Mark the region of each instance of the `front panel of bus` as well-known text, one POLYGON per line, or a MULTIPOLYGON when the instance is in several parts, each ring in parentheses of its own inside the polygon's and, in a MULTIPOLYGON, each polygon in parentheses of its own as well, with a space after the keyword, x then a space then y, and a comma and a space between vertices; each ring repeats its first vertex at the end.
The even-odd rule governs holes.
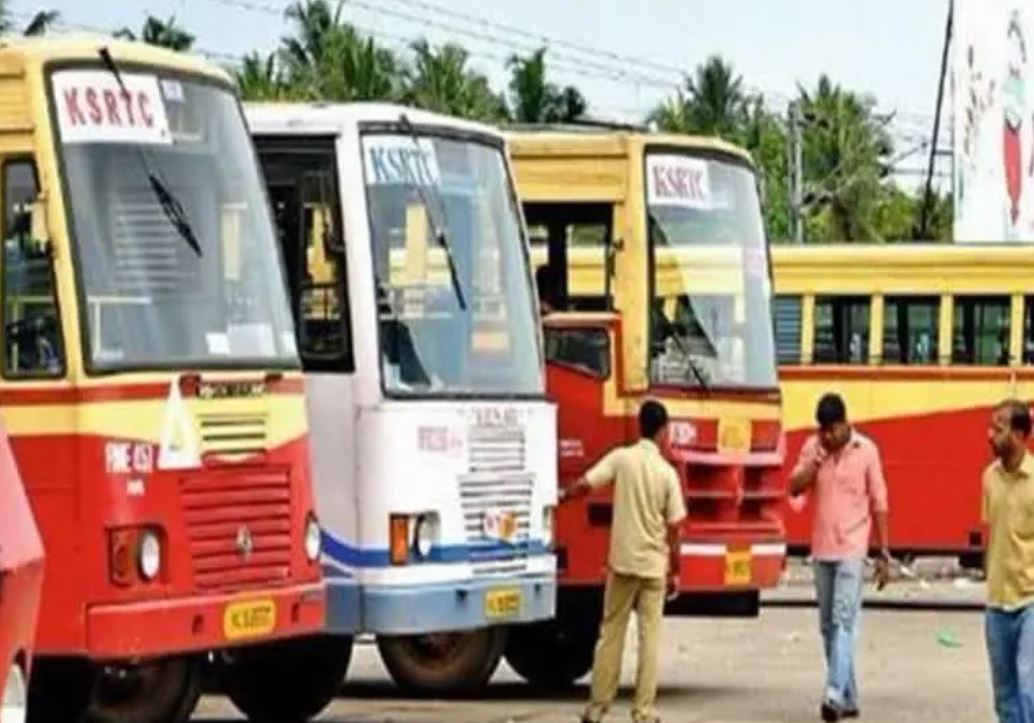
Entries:
POLYGON ((782 456, 782 439, 771 311, 771 275, 754 171, 744 159, 722 152, 691 151, 679 147, 647 146, 645 156, 646 205, 644 221, 648 243, 649 326, 648 381, 650 393, 670 403, 673 418, 670 453, 685 481, 689 520, 683 532, 683 580, 690 588, 723 589, 771 586, 777 582, 785 556, 784 531, 777 512, 782 496, 778 471, 782 456))
POLYGON ((142 66, 110 67, 97 63, 51 64, 38 91, 50 115, 40 126, 45 144, 3 162, 3 193, 7 233, 2 261, 3 291, 5 421, 37 515, 47 551, 47 570, 39 642, 45 654, 84 654, 97 659, 131 659, 222 647, 318 630, 324 618, 318 559, 318 528, 312 511, 302 380, 273 231, 238 101, 230 88, 208 78, 142 66))
POLYGON ((297 251, 295 294, 310 387, 318 505, 325 528, 325 569, 330 585, 329 625, 336 631, 399 634, 468 629, 545 618, 553 613, 555 564, 549 548, 556 489, 554 408, 545 401, 539 333, 522 231, 503 148, 496 138, 440 125, 415 127, 399 117, 380 122, 345 123, 338 137, 255 135, 276 204, 292 168, 326 168, 321 182, 293 175, 305 198, 296 202, 305 252, 297 251), (331 325, 346 351, 334 361, 317 342, 333 306, 331 325), (341 207, 311 200, 338 186, 341 207), (338 151, 317 163, 311 154, 318 143, 338 151), (357 452, 353 463, 344 458, 347 449, 357 452), (353 612, 359 595, 362 620, 353 612))

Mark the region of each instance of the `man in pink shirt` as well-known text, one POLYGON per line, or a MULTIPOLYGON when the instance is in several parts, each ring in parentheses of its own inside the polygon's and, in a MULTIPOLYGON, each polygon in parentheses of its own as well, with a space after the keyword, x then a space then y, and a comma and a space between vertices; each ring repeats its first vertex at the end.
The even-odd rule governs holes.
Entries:
POLYGON ((864 563, 868 553, 873 518, 875 518, 880 554, 876 561, 876 580, 881 589, 889 579, 888 525, 888 496, 878 451, 874 443, 853 429, 848 421, 844 401, 837 394, 826 394, 819 401, 816 412, 818 432, 806 441, 790 480, 792 497, 813 489, 815 506, 811 551, 815 564, 814 574, 827 669, 826 685, 820 713, 824 721, 830 722, 859 717, 858 692, 855 676, 855 652, 860 626, 864 563))

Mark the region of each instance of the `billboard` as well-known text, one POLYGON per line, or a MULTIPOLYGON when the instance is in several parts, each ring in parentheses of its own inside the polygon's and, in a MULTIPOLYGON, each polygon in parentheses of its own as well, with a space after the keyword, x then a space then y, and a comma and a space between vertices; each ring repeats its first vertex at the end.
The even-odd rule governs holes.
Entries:
POLYGON ((955 240, 967 242, 1034 242, 1034 60, 1030 43, 1034 40, 1034 0, 954 0, 952 76, 953 80, 955 240))

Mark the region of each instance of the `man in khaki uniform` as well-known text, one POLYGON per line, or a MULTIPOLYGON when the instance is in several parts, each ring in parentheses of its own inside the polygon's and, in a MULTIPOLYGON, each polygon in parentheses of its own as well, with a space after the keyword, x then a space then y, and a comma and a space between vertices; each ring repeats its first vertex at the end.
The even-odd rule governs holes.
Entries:
POLYGON ((1030 411, 1026 404, 1018 400, 1008 400, 997 405, 987 435, 997 458, 983 473, 983 518, 988 528, 986 559, 988 605, 985 622, 995 709, 999 723, 1034 723, 1034 577, 1031 573, 1034 568, 1034 458, 1028 450, 1032 427, 1030 411))
POLYGON ((592 671, 591 700, 583 716, 583 723, 598 723, 607 712, 617 693, 627 627, 631 611, 636 609, 639 638, 639 658, 633 718, 637 723, 658 721, 655 710, 661 622, 666 594, 677 595, 679 564, 679 529, 686 511, 678 473, 661 455, 667 439, 668 416, 665 407, 656 401, 646 401, 639 411, 640 440, 634 444, 611 451, 572 486, 561 494, 561 501, 584 495, 609 483, 614 482, 614 504, 603 618, 592 671))

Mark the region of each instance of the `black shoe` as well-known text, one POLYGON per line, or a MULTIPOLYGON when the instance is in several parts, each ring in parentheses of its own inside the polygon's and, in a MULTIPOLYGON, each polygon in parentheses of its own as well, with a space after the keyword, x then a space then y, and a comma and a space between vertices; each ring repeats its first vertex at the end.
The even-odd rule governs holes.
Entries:
POLYGON ((860 718, 860 710, 857 708, 850 708, 842 711, 840 716, 844 719, 853 719, 860 718))
POLYGON ((822 720, 826 723, 835 723, 843 718, 843 713, 839 706, 831 702, 824 702, 820 709, 820 713, 822 720))

